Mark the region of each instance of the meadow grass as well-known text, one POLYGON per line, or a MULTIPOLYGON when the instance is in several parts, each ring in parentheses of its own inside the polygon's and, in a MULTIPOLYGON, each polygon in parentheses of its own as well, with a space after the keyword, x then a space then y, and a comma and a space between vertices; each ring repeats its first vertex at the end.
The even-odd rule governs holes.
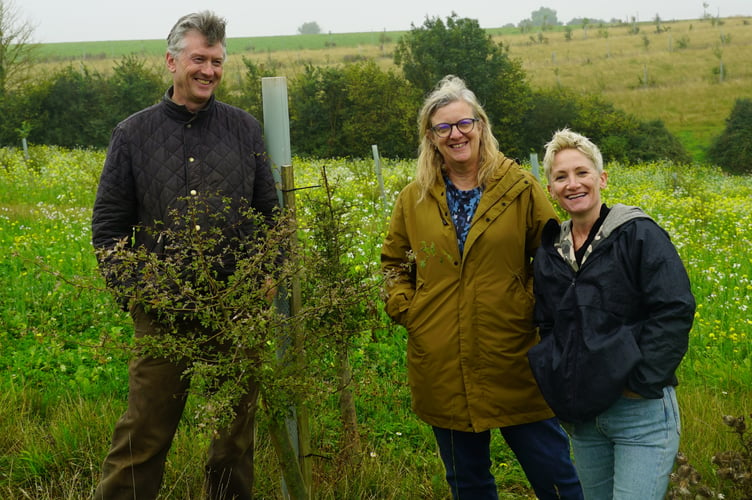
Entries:
MULTIPOLYGON (((91 208, 104 152, 34 146, 27 161, 18 150, 0 149, 0 242, 7 250, 0 264, 0 447, 0 498, 70 499, 90 496, 116 420, 125 408, 128 348, 133 330, 128 317, 118 309, 98 276, 90 241, 91 208)), ((658 163, 646 165, 609 165, 609 186, 603 193, 606 202, 640 205, 668 231, 686 265, 698 304, 689 350, 679 370, 678 394, 683 417, 682 450, 710 483, 722 489, 710 463, 711 455, 734 446, 733 437, 723 429, 720 416, 749 414, 752 409, 752 356, 749 339, 752 326, 747 309, 752 293, 752 262, 749 251, 752 222, 752 178, 724 175, 719 169, 658 163)), ((343 460, 336 390, 320 400, 309 402, 312 432, 314 498, 402 499, 449 498, 431 430, 411 413, 405 366, 406 333, 385 320, 380 328, 363 332, 354 343, 351 356, 362 450, 353 464, 343 460)), ((351 265, 375 267, 391 203, 412 174, 413 161, 382 161, 387 207, 383 206, 370 161, 295 158, 296 180, 299 186, 321 185, 321 166, 326 166, 328 180, 337 186, 334 201, 352 206, 351 218, 364 222, 347 258, 351 265)), ((210 435, 201 418, 201 396, 191 396, 167 462, 163 498, 186 499, 201 498, 202 466, 210 435)), ((492 435, 493 468, 503 499, 530 498, 530 490, 522 472, 497 432, 492 435)), ((257 496, 266 499, 281 498, 279 468, 267 435, 265 414, 259 414, 256 474, 257 496)), ((301 220, 306 218, 306 196, 320 196, 313 190, 303 190, 298 205, 301 220)))
POLYGON ((520 59, 532 85, 538 88, 563 87, 586 93, 596 93, 619 108, 644 120, 662 120, 670 131, 678 136, 695 159, 703 159, 705 150, 722 130, 736 100, 752 97, 752 66, 748 63, 752 45, 752 25, 748 18, 729 18, 715 24, 707 20, 663 22, 663 31, 657 33, 652 23, 639 23, 639 33, 632 35, 630 25, 612 25, 589 29, 586 36, 582 30, 574 30, 569 42, 561 30, 546 34, 546 43, 536 43, 520 35, 505 35, 496 38, 509 46, 509 55, 520 59), (722 81, 718 73, 722 59, 725 75, 722 81))

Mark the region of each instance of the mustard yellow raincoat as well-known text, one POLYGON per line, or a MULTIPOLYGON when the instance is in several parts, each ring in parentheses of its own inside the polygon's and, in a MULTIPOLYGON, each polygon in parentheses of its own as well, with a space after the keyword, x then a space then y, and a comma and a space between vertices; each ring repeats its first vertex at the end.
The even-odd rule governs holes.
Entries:
POLYGON ((465 242, 464 255, 460 255, 457 238, 447 203, 444 183, 441 179, 419 203, 419 187, 414 183, 407 185, 397 199, 381 256, 383 270, 394 279, 387 285, 386 313, 408 330, 408 374, 414 412, 428 424, 442 428, 473 432, 542 420, 553 416, 534 380, 526 355, 528 350, 539 341, 533 324, 532 257, 536 252, 545 222, 557 216, 536 178, 499 153, 495 172, 484 189, 465 242))

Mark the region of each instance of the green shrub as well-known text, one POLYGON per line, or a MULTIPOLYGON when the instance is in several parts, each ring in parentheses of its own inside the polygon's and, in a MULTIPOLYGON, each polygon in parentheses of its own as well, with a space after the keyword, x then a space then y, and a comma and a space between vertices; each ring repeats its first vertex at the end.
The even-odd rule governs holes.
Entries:
POLYGON ((718 165, 727 172, 734 174, 745 174, 752 173, 752 99, 738 99, 735 103, 734 107, 726 121, 725 130, 715 140, 709 149, 707 155, 708 159, 718 165))

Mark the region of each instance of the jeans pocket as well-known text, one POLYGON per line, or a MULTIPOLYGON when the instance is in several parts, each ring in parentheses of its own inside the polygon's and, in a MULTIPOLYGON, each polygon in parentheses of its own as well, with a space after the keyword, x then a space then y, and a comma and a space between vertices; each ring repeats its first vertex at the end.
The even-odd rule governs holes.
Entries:
POLYGON ((678 403, 676 396, 675 390, 673 386, 668 386, 664 388, 664 407, 666 414, 666 422, 673 423, 677 434, 681 436, 681 421, 678 403))

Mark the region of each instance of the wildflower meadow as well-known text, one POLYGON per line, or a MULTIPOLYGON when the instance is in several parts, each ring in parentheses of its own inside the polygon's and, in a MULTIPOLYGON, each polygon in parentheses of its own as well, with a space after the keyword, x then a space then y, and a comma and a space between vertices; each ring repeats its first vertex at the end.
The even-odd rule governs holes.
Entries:
MULTIPOLYGON (((27 156, 17 149, 0 148, 0 244, 5 248, 0 267, 0 497, 10 499, 75 499, 88 497, 94 488, 115 420, 124 409, 127 390, 127 364, 133 331, 127 314, 121 311, 99 277, 91 244, 90 216, 105 152, 32 146, 27 156)), ((752 410, 752 316, 752 178, 725 175, 717 168, 654 163, 631 165, 608 164, 609 179, 603 201, 640 206, 669 233, 687 268, 698 306, 688 352, 679 370, 678 395, 682 412, 682 452, 712 488, 730 500, 743 497, 715 473, 710 457, 734 446, 733 435, 722 428, 722 415, 749 415, 752 410)), ((337 387, 322 387, 323 396, 306 403, 310 417, 313 498, 411 499, 450 498, 431 430, 411 413, 405 363, 406 333, 385 318, 377 292, 355 313, 369 317, 350 347, 351 379, 361 446, 355 461, 343 462, 337 387)), ((301 236, 311 229, 312 206, 324 196, 322 174, 332 186, 331 203, 346 208, 340 215, 354 230, 340 261, 355 273, 377 275, 380 247, 397 192, 413 177, 414 161, 381 160, 382 183, 376 176, 372 160, 294 158, 298 214, 301 236)), ((203 457, 212 432, 202 423, 199 396, 191 398, 168 459, 162 498, 201 499, 203 457)), ((503 499, 534 498, 522 472, 498 434, 493 435, 493 468, 503 499)), ((261 415, 259 421, 256 472, 257 498, 282 498, 279 467, 261 415)))

